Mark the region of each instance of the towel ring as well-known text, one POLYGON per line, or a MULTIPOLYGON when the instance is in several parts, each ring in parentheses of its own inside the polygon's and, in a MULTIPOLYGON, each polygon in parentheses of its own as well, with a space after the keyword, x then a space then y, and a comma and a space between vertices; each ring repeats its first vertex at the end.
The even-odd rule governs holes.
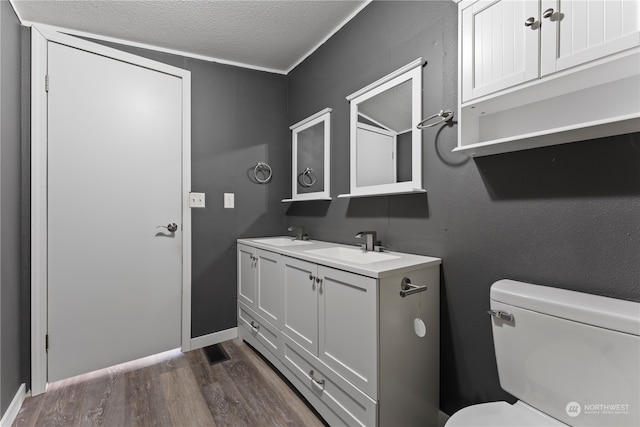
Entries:
POLYGON ((432 127, 441 123, 450 121, 453 117, 454 113, 450 110, 440 110, 440 112, 426 118, 416 125, 417 129, 423 129, 427 128, 432 127), (441 120, 425 125, 424 123, 437 117, 441 117, 441 120))
POLYGON ((254 168, 254 176, 257 182, 261 184, 265 184, 269 182, 271 180, 272 176, 272 170, 270 166, 266 163, 262 162, 258 162, 256 166, 254 168), (261 170, 265 175, 266 173, 266 178, 260 178, 259 179, 258 174, 261 170))
POLYGON ((298 175, 298 180, 301 186, 307 188, 311 187, 316 183, 317 179, 316 175, 315 177, 315 173, 312 168, 307 167, 302 173, 298 175))

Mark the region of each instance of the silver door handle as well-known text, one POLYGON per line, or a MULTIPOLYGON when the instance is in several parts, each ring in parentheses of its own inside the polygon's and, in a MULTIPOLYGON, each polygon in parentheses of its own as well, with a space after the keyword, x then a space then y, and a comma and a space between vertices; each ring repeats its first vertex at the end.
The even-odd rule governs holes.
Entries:
POLYGON ((548 8, 550 9, 545 10, 542 15, 544 19, 545 18, 551 18, 554 12, 554 9, 552 8, 548 8))
POLYGON ((534 17, 530 17, 525 21, 524 25, 527 27, 528 27, 532 26, 535 22, 536 21, 534 17))
POLYGON ((175 223, 171 223, 166 226, 159 226, 155 228, 166 228, 169 232, 173 232, 177 231, 178 227, 179 226, 175 223))
POLYGON ((511 322, 515 321, 514 320, 514 318, 513 314, 504 311, 498 310, 488 310, 487 313, 493 317, 503 320, 511 322))

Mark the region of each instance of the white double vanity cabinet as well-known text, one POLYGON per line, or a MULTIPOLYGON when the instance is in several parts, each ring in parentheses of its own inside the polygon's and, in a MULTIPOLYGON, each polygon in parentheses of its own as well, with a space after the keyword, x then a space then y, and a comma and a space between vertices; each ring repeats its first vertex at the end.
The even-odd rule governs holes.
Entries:
POLYGON ((441 259, 391 252, 366 252, 356 247, 325 242, 296 240, 290 237, 238 239, 238 337, 252 346, 274 365, 301 393, 331 426, 345 425, 350 426, 435 426, 437 422, 439 383, 439 274, 441 259))

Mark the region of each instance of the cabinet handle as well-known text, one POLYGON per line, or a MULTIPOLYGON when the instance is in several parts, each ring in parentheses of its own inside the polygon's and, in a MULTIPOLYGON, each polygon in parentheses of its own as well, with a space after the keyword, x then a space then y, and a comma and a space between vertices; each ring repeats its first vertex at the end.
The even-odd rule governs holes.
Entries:
POLYGON ((528 27, 532 26, 535 22, 535 18, 533 17, 529 17, 524 23, 525 26, 528 27))
POLYGON ((313 281, 313 280, 317 277, 311 274, 309 274, 309 280, 313 281))
POLYGON ((317 283, 320 283, 324 280, 319 277, 315 277, 317 278, 315 279, 317 283))
POLYGON ((260 327, 260 325, 256 325, 254 321, 252 321, 251 320, 250 325, 257 333, 259 331, 260 327))
POLYGON ((323 390, 325 385, 325 381, 324 379, 320 380, 315 379, 314 376, 314 370, 310 370, 309 375, 310 379, 318 385, 319 385, 323 390))
POLYGON ((554 11, 554 9, 553 8, 549 8, 544 11, 542 15, 544 19, 545 18, 549 18, 553 15, 554 11))

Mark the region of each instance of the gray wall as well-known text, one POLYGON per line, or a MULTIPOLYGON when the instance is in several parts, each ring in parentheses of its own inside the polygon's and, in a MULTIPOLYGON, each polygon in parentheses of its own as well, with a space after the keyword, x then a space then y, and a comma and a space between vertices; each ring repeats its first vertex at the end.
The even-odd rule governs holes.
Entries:
POLYGON ((19 22, 9 2, 1 0, 0 5, 0 232, 1 236, 0 261, 0 414, 4 414, 23 381, 20 375, 21 364, 20 357, 20 257, 21 243, 20 239, 21 177, 21 65, 20 58, 21 40, 21 30, 19 22))
POLYGON ((334 198, 337 194, 349 192, 349 154, 348 95, 420 56, 428 62, 423 69, 423 110, 425 117, 443 109, 455 109, 457 102, 457 8, 452 1, 424 2, 373 2, 324 45, 289 74, 288 123, 294 123, 324 107, 333 107, 331 145, 332 203, 295 203, 287 210, 286 223, 306 226, 312 238, 355 244, 354 234, 361 229, 376 229, 383 244, 393 250, 436 256, 443 258, 441 289, 441 409, 450 414, 468 404, 503 399, 513 400, 499 386, 489 320, 486 314, 490 285, 498 279, 509 278, 636 301, 640 299, 640 133, 474 159, 450 152, 457 142, 457 125, 423 131, 424 194, 346 200, 334 198))
POLYGON ((282 230, 283 207, 280 200, 285 197, 285 189, 289 184, 289 168, 284 149, 289 139, 286 117, 286 76, 246 69, 98 41, 100 43, 161 62, 186 69, 191 72, 192 90, 192 191, 206 193, 206 209, 192 209, 192 337, 204 335, 236 326, 236 239, 242 237, 281 234, 282 230), (273 180, 267 184, 257 184, 253 176, 253 169, 259 160, 269 163, 273 170, 273 180), (235 193, 235 209, 223 209, 223 195, 226 191, 235 193))

